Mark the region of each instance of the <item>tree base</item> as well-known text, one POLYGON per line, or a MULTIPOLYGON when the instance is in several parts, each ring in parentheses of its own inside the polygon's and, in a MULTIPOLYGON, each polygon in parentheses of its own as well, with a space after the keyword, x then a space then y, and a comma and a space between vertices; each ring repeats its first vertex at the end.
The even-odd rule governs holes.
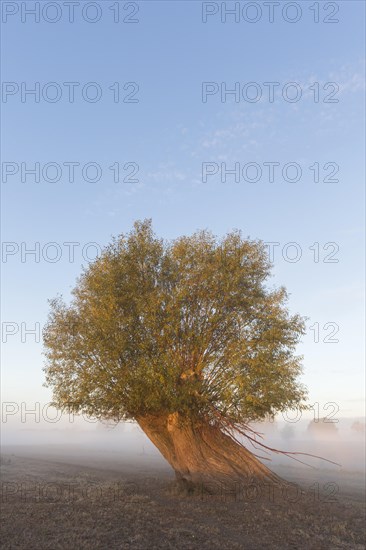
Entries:
POLYGON ((178 412, 167 416, 147 416, 136 419, 141 428, 159 450, 175 471, 178 489, 187 494, 193 494, 199 492, 218 493, 220 489, 229 491, 239 484, 243 486, 264 485, 271 483, 277 485, 286 483, 263 464, 249 451, 226 434, 222 432, 218 426, 191 421, 180 417, 178 412))

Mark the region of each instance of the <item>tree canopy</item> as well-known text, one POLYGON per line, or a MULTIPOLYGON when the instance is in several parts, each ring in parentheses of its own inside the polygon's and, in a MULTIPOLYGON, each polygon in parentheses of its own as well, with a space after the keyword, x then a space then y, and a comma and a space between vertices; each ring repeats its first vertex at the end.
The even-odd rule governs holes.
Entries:
POLYGON ((298 379, 301 369, 301 357, 295 356, 295 349, 304 331, 304 319, 298 314, 290 314, 287 307, 288 294, 284 288, 271 289, 268 284, 271 268, 265 246, 261 241, 244 239, 240 231, 234 231, 219 239, 206 230, 165 242, 154 234, 150 220, 136 222, 130 233, 114 238, 98 258, 84 269, 73 291, 73 298, 67 306, 60 297, 51 301, 51 310, 44 332, 46 384, 53 389, 55 405, 61 408, 84 413, 100 418, 119 420, 135 419, 147 415, 179 413, 182 417, 197 418, 240 426, 290 408, 302 407, 307 392, 298 379))

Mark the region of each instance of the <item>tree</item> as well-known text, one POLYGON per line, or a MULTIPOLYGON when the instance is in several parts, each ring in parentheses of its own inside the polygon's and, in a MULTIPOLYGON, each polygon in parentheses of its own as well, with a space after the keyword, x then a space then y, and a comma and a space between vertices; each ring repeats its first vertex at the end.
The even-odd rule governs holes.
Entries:
POLYGON ((320 438, 333 437, 338 435, 337 421, 329 420, 325 417, 319 419, 310 421, 306 430, 312 435, 320 438))
POLYGON ((73 291, 73 299, 67 307, 60 297, 50 301, 51 308, 44 334, 46 384, 53 389, 54 403, 59 408, 117 421, 135 420, 175 470, 177 479, 188 487, 220 481, 256 479, 260 481, 279 479, 244 446, 243 437, 255 444, 256 435, 248 423, 270 417, 289 408, 304 408, 305 388, 297 381, 301 370, 301 358, 294 355, 296 345, 304 331, 304 319, 298 315, 290 315, 286 307, 287 295, 285 288, 271 289, 266 285, 271 270, 264 243, 243 238, 239 231, 233 231, 220 240, 206 230, 165 243, 154 234, 150 220, 136 222, 132 231, 113 240, 96 260, 84 269, 73 291))
POLYGON ((352 423, 351 429, 354 431, 359 434, 364 434, 366 430, 365 429, 365 424, 364 422, 356 421, 352 423))
POLYGON ((295 438, 295 430, 293 426, 291 425, 286 424, 286 426, 282 429, 281 434, 283 439, 287 440, 291 440, 295 438))

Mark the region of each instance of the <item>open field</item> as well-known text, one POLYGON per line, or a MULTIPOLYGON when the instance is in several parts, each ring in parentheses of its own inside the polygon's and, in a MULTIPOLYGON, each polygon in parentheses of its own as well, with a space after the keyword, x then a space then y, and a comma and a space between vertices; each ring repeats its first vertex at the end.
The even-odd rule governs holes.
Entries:
POLYGON ((202 491, 194 496, 184 496, 176 494, 172 470, 149 445, 140 452, 120 453, 74 443, 67 445, 11 445, 4 447, 1 461, 2 479, 2 548, 31 550, 84 549, 258 549, 266 548, 347 549, 364 549, 364 479, 362 473, 337 469, 312 469, 301 466, 274 464, 273 469, 288 480, 300 485, 303 493, 296 484, 288 493, 271 492, 253 487, 248 492, 239 487, 219 488, 213 496, 202 491))

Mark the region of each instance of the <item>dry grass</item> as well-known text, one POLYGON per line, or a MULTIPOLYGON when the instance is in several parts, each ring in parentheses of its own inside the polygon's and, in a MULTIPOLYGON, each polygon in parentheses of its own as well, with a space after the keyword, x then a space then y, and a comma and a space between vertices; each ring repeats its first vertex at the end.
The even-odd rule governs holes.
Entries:
POLYGON ((132 549, 136 550, 193 549, 221 550, 250 549, 364 549, 364 506, 359 500, 344 496, 340 493, 331 501, 327 498, 316 498, 306 490, 295 503, 278 494, 272 500, 266 495, 249 500, 242 495, 225 494, 185 496, 174 494, 170 474, 141 474, 121 473, 47 461, 4 456, 2 462, 3 501, 2 508, 2 549, 46 550, 71 549, 132 549))

